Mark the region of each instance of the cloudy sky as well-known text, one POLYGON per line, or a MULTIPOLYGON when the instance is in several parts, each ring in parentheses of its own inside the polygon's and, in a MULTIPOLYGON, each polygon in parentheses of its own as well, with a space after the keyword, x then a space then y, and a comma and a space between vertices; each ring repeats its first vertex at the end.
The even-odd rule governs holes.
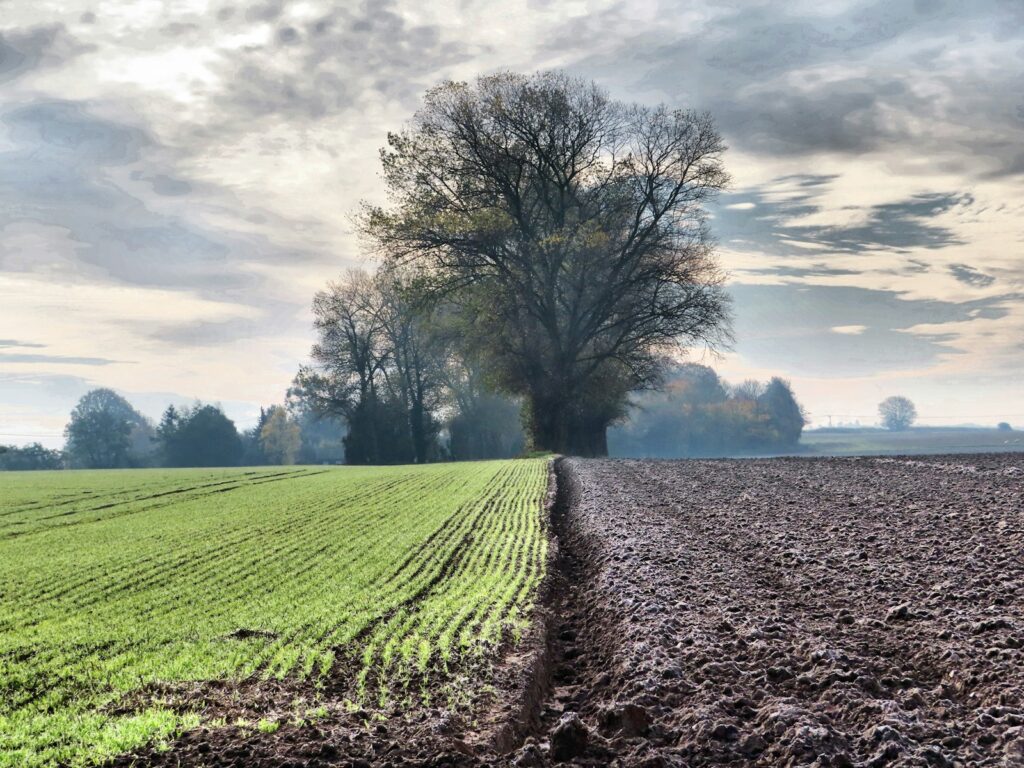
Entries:
POLYGON ((818 424, 831 418, 873 422, 877 401, 897 392, 915 399, 924 424, 1024 421, 1024 4, 1019 0, 526 1, 377 2, 166 0, 0 0, 0 442, 55 444, 74 400, 93 386, 114 386, 151 417, 171 401, 217 401, 244 427, 262 405, 278 401, 312 342, 309 308, 312 292, 362 257, 348 217, 360 200, 381 200, 376 151, 415 109, 423 90, 445 78, 466 79, 498 68, 528 71, 558 67, 594 79, 619 98, 709 109, 727 138, 733 186, 716 207, 713 224, 735 301, 735 348, 714 363, 728 379, 786 375, 818 424))

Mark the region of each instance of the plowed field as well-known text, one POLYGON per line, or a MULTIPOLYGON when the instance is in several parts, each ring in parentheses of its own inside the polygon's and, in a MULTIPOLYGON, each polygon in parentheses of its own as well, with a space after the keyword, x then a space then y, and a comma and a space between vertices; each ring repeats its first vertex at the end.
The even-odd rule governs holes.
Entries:
POLYGON ((555 529, 561 533, 566 587, 554 636, 554 680, 536 743, 520 754, 520 764, 545 764, 559 757, 591 765, 1024 766, 1024 456, 1014 455, 939 458, 666 462, 566 460, 559 475, 564 498, 555 529))

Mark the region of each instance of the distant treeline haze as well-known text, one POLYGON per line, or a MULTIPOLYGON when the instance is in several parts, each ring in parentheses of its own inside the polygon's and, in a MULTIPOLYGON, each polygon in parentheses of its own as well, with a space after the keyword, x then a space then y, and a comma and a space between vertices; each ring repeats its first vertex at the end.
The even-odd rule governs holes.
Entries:
POLYGON ((711 368, 690 363, 675 370, 661 390, 639 395, 629 421, 609 430, 610 455, 661 458, 723 456, 792 450, 798 445, 806 418, 787 381, 776 377, 765 383, 749 380, 733 386, 720 379, 711 368))

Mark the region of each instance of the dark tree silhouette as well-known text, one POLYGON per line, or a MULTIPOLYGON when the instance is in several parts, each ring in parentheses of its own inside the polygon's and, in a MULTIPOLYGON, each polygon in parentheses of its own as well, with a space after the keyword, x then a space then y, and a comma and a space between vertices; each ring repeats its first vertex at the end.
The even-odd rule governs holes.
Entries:
POLYGON ((525 416, 534 448, 581 454, 605 454, 607 425, 624 414, 628 392, 657 383, 667 352, 683 344, 720 342, 726 337, 727 306, 705 222, 704 206, 728 181, 720 160, 725 147, 707 114, 618 103, 592 84, 553 72, 527 77, 506 73, 479 78, 473 86, 449 82, 431 90, 408 129, 391 135, 381 157, 392 206, 366 209, 363 229, 391 262, 415 262, 428 273, 426 291, 455 302, 470 320, 498 387, 525 400, 525 416))
POLYGON ((22 447, 0 445, 0 470, 6 471, 27 470, 52 470, 64 468, 64 455, 59 451, 46 448, 39 443, 33 443, 22 447))
POLYGON ((172 406, 167 409, 156 432, 162 446, 165 465, 175 467, 237 466, 243 455, 242 442, 233 422, 216 406, 197 404, 192 408, 179 411, 172 406))
POLYGON ((775 438, 775 444, 780 447, 791 448, 797 445, 807 420, 804 412, 794 396, 790 383, 779 377, 773 377, 766 386, 758 401, 769 422, 775 438))
POLYGON ((432 327, 433 319, 430 305, 420 303, 415 277, 409 269, 385 268, 372 275, 356 269, 315 296, 313 308, 318 338, 311 355, 316 365, 300 371, 295 387, 322 412, 343 416, 348 428, 345 443, 346 461, 355 464, 425 462, 438 458, 438 433, 440 425, 436 417, 444 394, 443 370, 448 357, 447 340, 432 327))

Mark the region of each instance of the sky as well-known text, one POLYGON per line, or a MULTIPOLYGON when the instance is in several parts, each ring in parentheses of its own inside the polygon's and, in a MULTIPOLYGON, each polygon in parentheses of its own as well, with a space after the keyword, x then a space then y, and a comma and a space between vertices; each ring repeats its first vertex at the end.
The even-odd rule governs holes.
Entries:
POLYGON ((216 0, 0 0, 0 443, 61 445, 61 431, 76 400, 92 387, 112 386, 154 419, 169 403, 216 402, 243 428, 255 421, 259 406, 279 402, 312 343, 312 294, 350 266, 366 265, 351 219, 360 201, 383 202, 377 150, 414 112, 425 89, 445 79, 465 80, 503 68, 524 72, 560 68, 597 82, 618 99, 711 111, 729 146, 725 161, 733 183, 712 209, 712 226, 733 299, 735 344, 717 358, 697 349, 690 359, 714 365, 726 379, 788 377, 815 425, 844 421, 876 422, 878 401, 896 393, 912 398, 924 424, 1024 422, 1024 2, 1013 0, 842 0, 615 2, 609 0, 413 2, 220 2, 216 0))

